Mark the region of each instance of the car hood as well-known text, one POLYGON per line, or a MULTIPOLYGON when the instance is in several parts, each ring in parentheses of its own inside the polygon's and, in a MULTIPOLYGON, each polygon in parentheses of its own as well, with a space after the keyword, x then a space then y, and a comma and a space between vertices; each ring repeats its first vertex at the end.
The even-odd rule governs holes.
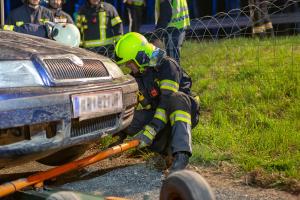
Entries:
POLYGON ((10 31, 0 31, 0 60, 19 60, 30 59, 34 55, 55 55, 70 54, 74 54, 81 57, 100 57, 102 60, 107 58, 98 54, 96 54, 80 48, 74 48, 63 45, 55 41, 25 34, 18 33, 10 31))

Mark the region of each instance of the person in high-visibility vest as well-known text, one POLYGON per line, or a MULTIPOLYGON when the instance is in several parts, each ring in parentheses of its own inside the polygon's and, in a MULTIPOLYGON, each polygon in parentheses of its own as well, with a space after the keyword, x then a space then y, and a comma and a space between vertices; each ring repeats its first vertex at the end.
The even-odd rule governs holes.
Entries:
POLYGON ((112 5, 101 0, 88 0, 85 5, 82 6, 78 12, 76 24, 79 29, 81 33, 82 42, 81 46, 90 50, 109 57, 113 58, 115 44, 123 33, 123 26, 122 21, 118 14, 116 10, 112 5))
POLYGON ((5 24, 8 25, 21 26, 27 23, 38 24, 44 24, 49 21, 52 22, 54 21, 54 17, 51 11, 48 9, 40 5, 40 0, 23 0, 21 1, 25 4, 11 11, 9 15, 5 24))
POLYGON ((258 36, 262 37, 267 36, 274 36, 274 31, 272 22, 268 13, 268 2, 264 0, 249 0, 250 15, 252 20, 253 25, 252 26, 252 32, 253 36, 258 36))
POLYGON ((128 12, 129 24, 129 32, 139 32, 142 22, 143 15, 143 11, 145 4, 145 0, 124 0, 124 3, 126 3, 128 12))
POLYGON ((188 6, 186 0, 156 0, 155 10, 156 24, 155 32, 156 36, 164 41, 164 42, 167 53, 167 55, 175 59, 180 64, 180 49, 183 43, 185 36, 185 31, 188 26, 190 26, 190 19, 189 15, 188 6))

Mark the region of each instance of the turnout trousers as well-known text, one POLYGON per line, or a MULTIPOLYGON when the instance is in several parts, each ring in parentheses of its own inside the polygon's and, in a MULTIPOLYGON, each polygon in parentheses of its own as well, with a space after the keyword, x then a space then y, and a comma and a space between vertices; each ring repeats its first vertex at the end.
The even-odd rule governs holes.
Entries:
POLYGON ((274 36, 273 26, 269 15, 268 12, 268 3, 267 1, 259 0, 249 0, 250 15, 253 23, 252 33, 253 35, 266 34, 270 36, 274 36))
MULTIPOLYGON (((192 108, 192 104, 191 97, 182 92, 178 92, 172 94, 170 98, 164 104, 164 108, 166 111, 166 115, 169 119, 164 128, 156 135, 154 140, 151 146, 150 145, 150 150, 164 155, 173 154, 177 152, 188 152, 191 156, 192 152, 192 144, 191 127, 196 125, 197 121, 193 123, 182 120, 172 120, 172 116, 174 119, 174 113, 178 112, 189 113, 190 115, 192 108)), ((128 135, 132 136, 142 130, 145 125, 149 124, 154 117, 155 113, 155 109, 151 109, 147 110, 137 110, 135 111, 133 120, 131 124, 124 132, 128 135)), ((199 116, 189 116, 192 118, 196 118, 199 116)))
POLYGON ((142 23, 143 15, 143 6, 129 5, 127 5, 128 14, 129 20, 129 32, 140 32, 140 28, 142 23))
POLYGON ((163 36, 163 40, 168 57, 169 56, 173 58, 180 64, 180 51, 185 38, 185 35, 186 33, 184 29, 179 29, 172 27, 168 27, 164 33, 163 36))

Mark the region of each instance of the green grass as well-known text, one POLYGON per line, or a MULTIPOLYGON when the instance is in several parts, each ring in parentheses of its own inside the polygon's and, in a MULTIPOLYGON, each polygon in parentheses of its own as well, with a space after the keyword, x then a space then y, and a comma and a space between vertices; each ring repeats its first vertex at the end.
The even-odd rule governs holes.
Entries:
POLYGON ((227 161, 239 167, 242 171, 247 172, 261 170, 268 175, 278 174, 283 177, 300 181, 300 37, 283 37, 285 38, 268 39, 260 41, 256 39, 233 39, 215 42, 201 42, 185 41, 182 51, 182 65, 191 76, 193 80, 193 91, 199 95, 201 100, 201 117, 199 125, 193 131, 193 146, 194 150, 192 160, 196 163, 216 164, 220 161, 227 161))

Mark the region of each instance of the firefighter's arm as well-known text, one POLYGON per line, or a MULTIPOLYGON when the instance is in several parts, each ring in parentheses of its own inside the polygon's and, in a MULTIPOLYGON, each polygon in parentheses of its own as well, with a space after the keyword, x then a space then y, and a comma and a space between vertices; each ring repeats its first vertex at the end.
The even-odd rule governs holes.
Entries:
POLYGON ((48 38, 48 33, 45 25, 34 24, 28 23, 21 26, 5 25, 4 25, 3 29, 6 30, 15 31, 15 32, 27 34, 44 38, 48 38))
POLYGON ((82 46, 84 42, 85 39, 84 34, 84 30, 88 28, 87 24, 87 20, 84 14, 83 14, 79 11, 77 15, 75 17, 75 23, 79 30, 81 35, 81 42, 80 46, 82 46))
POLYGON ((84 31, 84 29, 87 29, 87 20, 85 16, 86 15, 84 15, 80 13, 77 14, 79 15, 77 15, 75 20, 76 24, 76 25, 82 34, 84 31))
POLYGON ((123 33, 123 24, 121 19, 116 9, 112 5, 111 9, 112 13, 111 14, 111 24, 116 41, 118 41, 123 33))

